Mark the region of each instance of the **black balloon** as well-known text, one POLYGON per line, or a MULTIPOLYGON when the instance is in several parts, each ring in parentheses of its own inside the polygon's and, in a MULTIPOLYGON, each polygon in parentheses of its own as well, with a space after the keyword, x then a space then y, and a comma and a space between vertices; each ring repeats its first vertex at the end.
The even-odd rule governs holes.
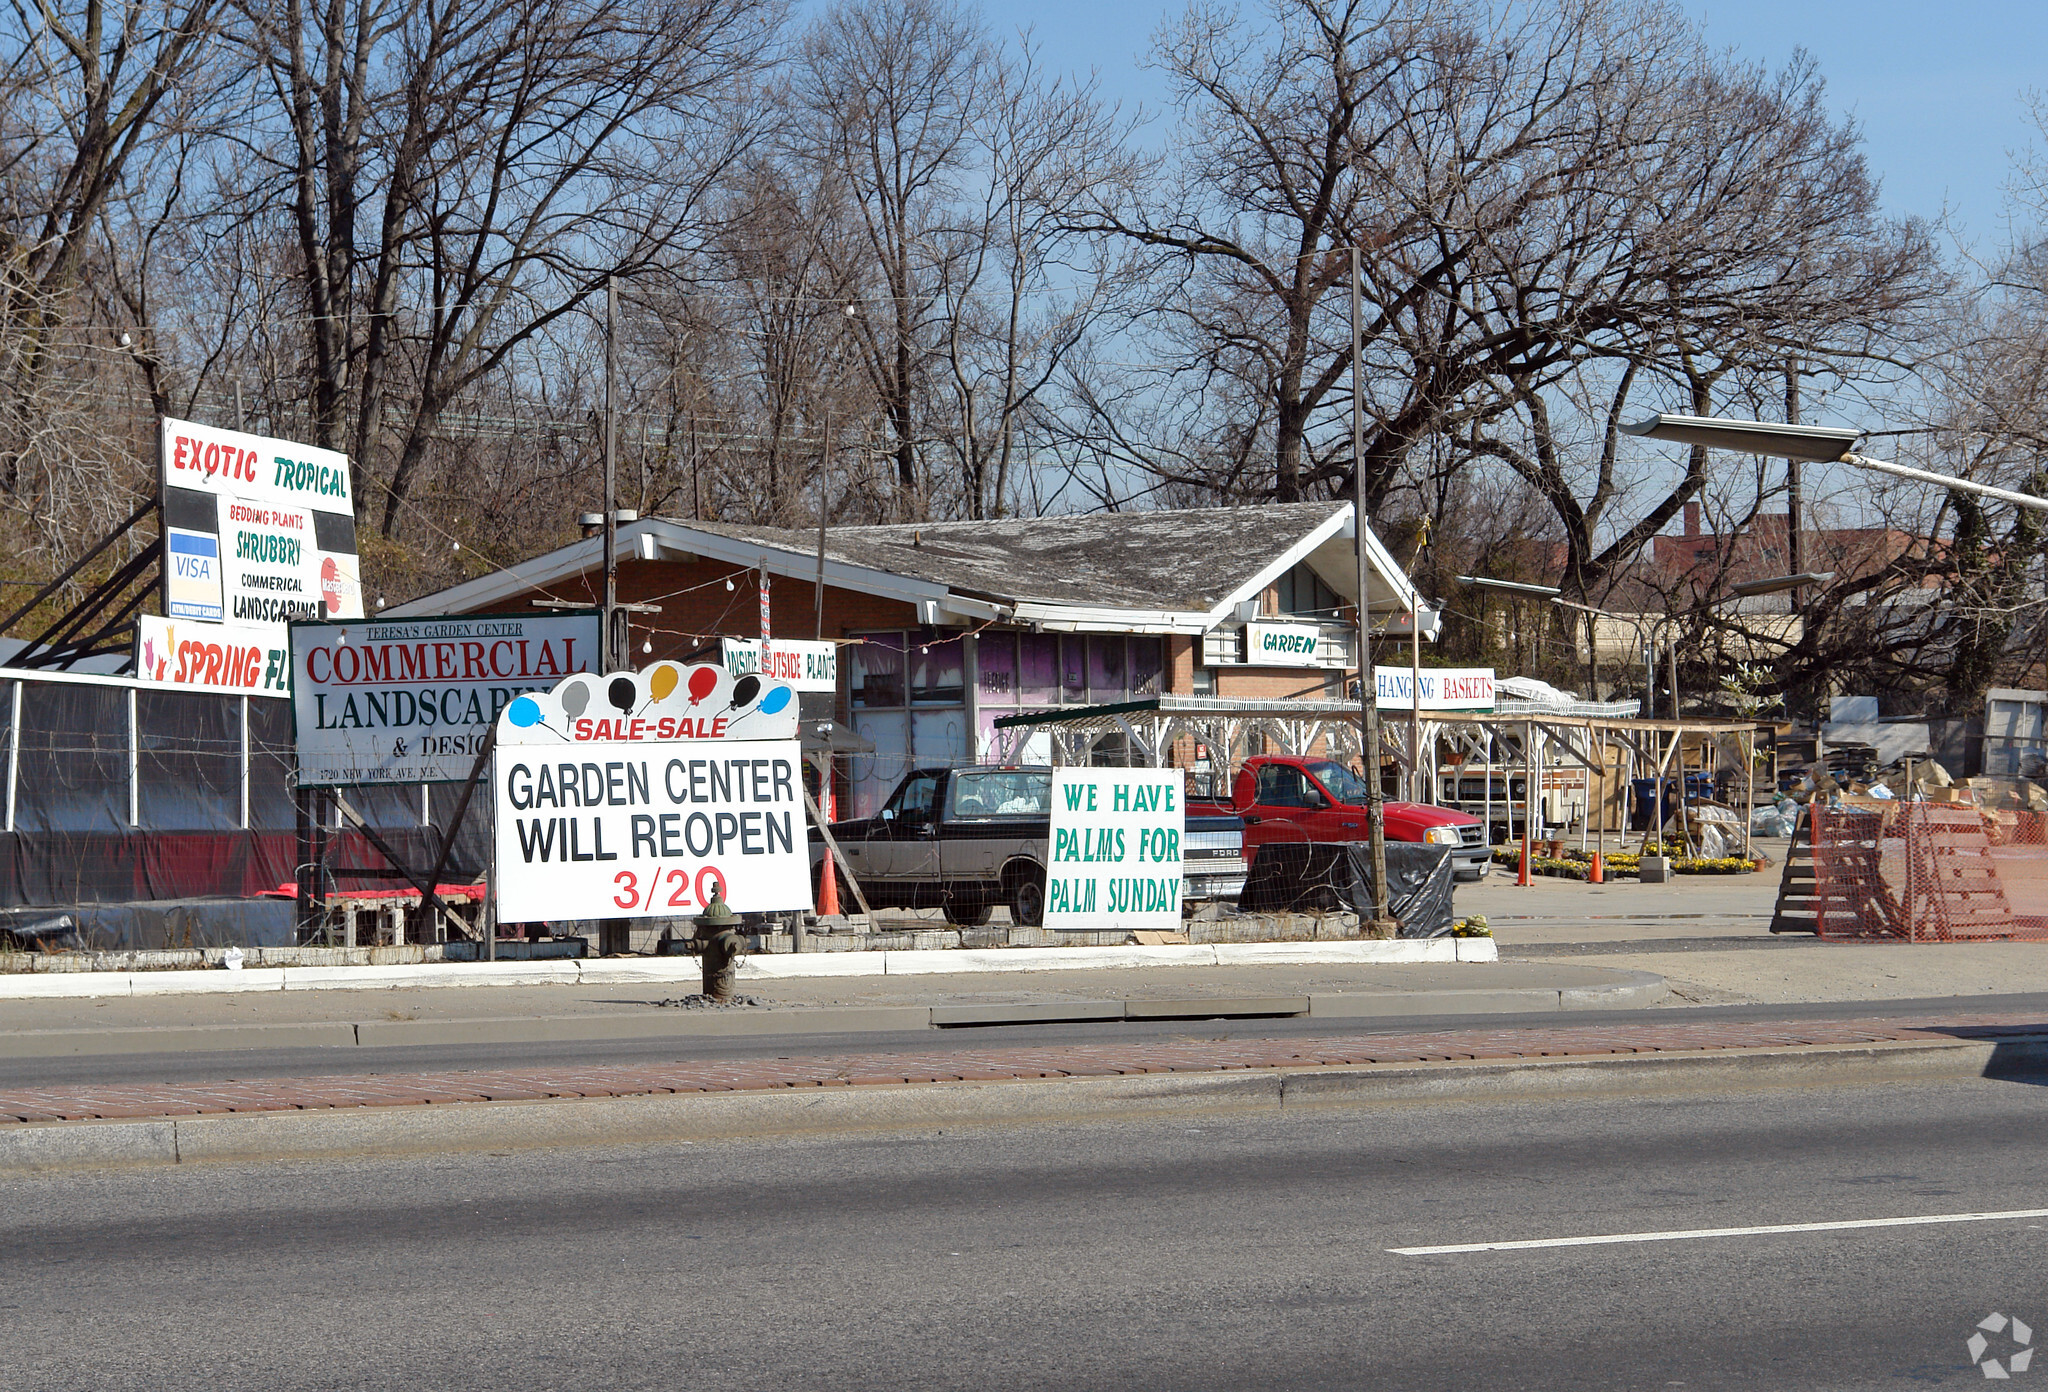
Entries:
POLYGON ((730 698, 732 707, 739 708, 752 703, 760 693, 761 681, 757 675, 748 675, 740 678, 734 684, 730 698))
POLYGON ((612 679, 607 689, 607 693, 611 704, 621 711, 629 711, 635 703, 637 691, 633 680, 626 676, 619 676, 612 679))

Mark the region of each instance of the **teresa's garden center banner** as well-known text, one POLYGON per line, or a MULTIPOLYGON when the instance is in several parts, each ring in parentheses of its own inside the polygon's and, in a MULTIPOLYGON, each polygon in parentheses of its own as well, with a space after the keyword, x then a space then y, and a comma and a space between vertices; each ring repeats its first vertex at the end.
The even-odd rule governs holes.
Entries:
POLYGON ((499 719, 491 772, 496 819, 494 893, 501 921, 697 915, 719 889, 737 913, 811 908, 812 902, 796 697, 790 686, 708 664, 686 667, 664 661, 640 673, 573 677, 550 690, 512 700, 499 719))
POLYGON ((594 670, 599 660, 600 619, 595 612, 330 623, 294 623, 290 628, 290 668, 300 785, 308 787, 380 783, 456 782, 468 779, 488 731, 508 705, 525 693, 549 691, 570 675, 594 670))
POLYGON ((347 456, 306 445, 165 418, 160 425, 165 614, 172 619, 276 627, 295 619, 358 618, 364 615, 347 456))
POLYGON ((1050 929, 1110 931, 1129 930, 1180 931, 1185 817, 1182 770, 1056 768, 1053 772, 1050 858, 1043 925, 1050 929))

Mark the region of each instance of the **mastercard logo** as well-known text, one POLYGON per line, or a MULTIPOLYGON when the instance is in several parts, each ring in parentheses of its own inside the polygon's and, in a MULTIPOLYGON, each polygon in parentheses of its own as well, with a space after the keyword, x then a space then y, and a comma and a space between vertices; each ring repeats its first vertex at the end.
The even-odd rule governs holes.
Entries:
POLYGON ((321 591, 325 607, 330 616, 337 614, 341 608, 343 596, 344 582, 332 557, 324 557, 321 566, 321 591))

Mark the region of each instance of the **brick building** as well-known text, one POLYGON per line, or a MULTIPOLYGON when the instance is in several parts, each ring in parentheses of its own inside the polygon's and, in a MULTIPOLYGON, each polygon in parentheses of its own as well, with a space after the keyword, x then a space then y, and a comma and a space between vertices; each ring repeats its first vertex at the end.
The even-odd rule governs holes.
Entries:
MULTIPOLYGON (((867 813, 912 763, 969 761, 989 751, 995 719, 1020 710, 1113 702, 1163 692, 1243 697, 1337 693, 1354 666, 1356 574, 1351 505, 1341 502, 828 529, 823 543, 821 605, 818 532, 661 518, 624 522, 617 528, 620 600, 661 605, 660 613, 630 615, 633 661, 715 658, 720 637, 763 637, 761 591, 766 587, 769 636, 841 644, 834 715, 875 747, 851 760, 841 806, 852 816, 867 813)), ((529 612, 537 601, 595 603, 603 589, 601 534, 385 611, 386 617, 529 612)), ((1416 602, 1407 576, 1368 530, 1371 607, 1378 614, 1406 613, 1416 602)))

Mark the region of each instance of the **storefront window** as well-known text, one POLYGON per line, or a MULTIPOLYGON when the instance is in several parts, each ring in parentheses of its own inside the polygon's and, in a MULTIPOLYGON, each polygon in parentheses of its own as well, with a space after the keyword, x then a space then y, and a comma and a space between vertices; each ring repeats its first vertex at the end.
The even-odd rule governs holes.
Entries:
POLYGON ((868 708, 899 708, 905 705, 903 635, 891 633, 866 635, 863 640, 850 646, 850 701, 853 706, 868 708))
POLYGON ((1121 636, 1093 636, 1088 639, 1088 675, 1092 699, 1099 703, 1119 701, 1127 696, 1125 657, 1125 639, 1121 636))
POLYGON ((1061 639, 1060 692, 1062 701, 1070 703, 1086 703, 1087 697, 1086 668, 1086 640, 1078 635, 1061 639))
POLYGON ((986 633, 977 638, 977 686, 979 703, 988 706, 1014 706, 1018 700, 1016 636, 1006 633, 986 633))
POLYGON ((1024 707, 1044 707, 1056 704, 1059 698, 1059 641, 1057 637, 1043 634, 1020 634, 1018 638, 1019 652, 1018 674, 1019 686, 1018 704, 1024 707))
POLYGON ((916 642, 913 635, 913 645, 909 652, 911 679, 910 702, 914 705, 937 705, 960 706, 965 704, 965 682, 964 641, 958 638, 942 641, 916 642))
POLYGON ((1156 637, 1132 637, 1129 641, 1129 688, 1133 697, 1158 695, 1161 691, 1164 668, 1164 640, 1156 637))

